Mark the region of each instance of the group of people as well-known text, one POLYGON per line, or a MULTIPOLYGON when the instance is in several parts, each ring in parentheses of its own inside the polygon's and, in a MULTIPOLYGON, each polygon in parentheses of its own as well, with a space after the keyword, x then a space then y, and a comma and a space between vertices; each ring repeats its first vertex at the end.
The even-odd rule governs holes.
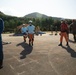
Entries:
MULTIPOLYGON (((40 30, 39 26, 36 27, 36 31, 35 28, 35 26, 31 24, 32 22, 33 21, 29 21, 29 24, 26 28, 24 24, 23 23, 23 28, 22 26, 21 30, 23 34, 24 40, 26 43, 27 34, 29 38, 29 46, 31 41, 32 41, 32 44, 33 46, 34 36, 35 31, 37 35, 39 34, 40 30)), ((60 44, 57 46, 62 46, 63 38, 64 37, 66 42, 66 46, 69 46, 68 42, 69 40, 69 27, 67 26, 69 26, 66 21, 67 20, 62 19, 64 20, 61 20, 60 31, 59 36, 60 34, 60 44)), ((72 27, 72 31, 74 38, 75 43, 76 41, 76 20, 73 20, 71 24, 70 25, 71 29, 72 27)))
POLYGON ((31 19, 28 23, 28 26, 27 24, 23 24, 21 28, 21 32, 23 35, 24 42, 26 42, 26 39, 28 36, 29 40, 29 45, 32 45, 33 47, 34 35, 35 33, 38 37, 39 33, 41 37, 43 33, 44 34, 46 33, 41 31, 39 26, 36 26, 36 27, 33 25, 31 19))
MULTIPOLYGON (((69 40, 69 28, 67 22, 65 20, 61 20, 61 24, 60 29, 61 29, 59 34, 60 36, 60 42, 59 46, 62 46, 63 38, 64 37, 66 41, 66 46, 69 46, 68 42, 69 40)), ((73 20, 71 24, 70 23, 70 27, 71 27, 74 38, 74 42, 76 42, 76 20, 73 20)))
MULTIPOLYGON (((29 45, 32 45, 33 47, 34 36, 35 30, 35 26, 33 25, 31 20, 30 19, 29 24, 27 27, 24 23, 22 26, 21 31, 23 35, 24 42, 26 42, 26 39, 28 36, 29 40, 29 45)), ((63 38, 64 37, 66 41, 66 46, 69 46, 68 42, 69 38, 69 30, 68 25, 65 20, 62 20, 61 23, 60 29, 61 28, 59 35, 60 33, 60 42, 59 46, 62 46, 63 38)), ((4 23, 2 19, 0 17, 0 70, 3 66, 3 52, 2 39, 1 35, 4 29, 4 23)), ((69 26, 72 28, 72 32, 74 37, 74 41, 76 42, 76 20, 73 20, 72 24, 69 26)), ((40 29, 39 28, 39 30, 40 30, 40 29)))
POLYGON ((29 40, 29 45, 32 45, 33 47, 34 36, 35 30, 35 26, 33 25, 31 20, 30 19, 29 24, 27 27, 24 23, 22 26, 21 31, 23 35, 24 42, 26 42, 26 39, 28 36, 29 40))

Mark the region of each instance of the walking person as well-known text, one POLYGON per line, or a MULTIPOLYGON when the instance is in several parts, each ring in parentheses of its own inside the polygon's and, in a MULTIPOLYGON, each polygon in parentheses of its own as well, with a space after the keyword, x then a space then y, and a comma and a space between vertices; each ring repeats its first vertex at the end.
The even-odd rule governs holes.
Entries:
POLYGON ((34 39, 35 27, 32 23, 31 19, 29 22, 29 25, 27 27, 29 40, 29 45, 32 45, 33 46, 34 39))
POLYGON ((73 20, 70 26, 72 28, 72 32, 75 43, 76 41, 76 20, 73 20))
POLYGON ((3 51, 2 40, 2 36, 1 35, 3 31, 4 27, 4 22, 0 17, 0 70, 3 66, 3 51))
POLYGON ((21 30, 21 31, 23 35, 24 42, 26 42, 27 34, 27 28, 25 24, 23 24, 21 30))
POLYGON ((65 20, 62 20, 61 23, 60 30, 61 28, 60 33, 60 44, 57 46, 62 46, 63 38, 64 37, 66 41, 66 46, 69 46, 68 41, 68 33, 67 35, 68 28, 67 23, 66 25, 65 20))

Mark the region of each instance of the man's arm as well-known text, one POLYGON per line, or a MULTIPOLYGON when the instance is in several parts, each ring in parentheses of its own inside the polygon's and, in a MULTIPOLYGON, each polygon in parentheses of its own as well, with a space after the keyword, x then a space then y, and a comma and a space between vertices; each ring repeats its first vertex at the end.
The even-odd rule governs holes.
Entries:
POLYGON ((0 17, 0 35, 3 31, 4 29, 4 22, 0 17))

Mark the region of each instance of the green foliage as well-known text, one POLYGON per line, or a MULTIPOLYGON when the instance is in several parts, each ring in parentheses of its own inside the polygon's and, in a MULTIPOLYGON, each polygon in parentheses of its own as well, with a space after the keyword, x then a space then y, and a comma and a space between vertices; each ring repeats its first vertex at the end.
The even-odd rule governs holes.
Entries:
MULTIPOLYGON (((42 31, 50 31, 51 30, 51 26, 53 26, 53 30, 55 30, 55 27, 58 31, 60 28, 60 20, 53 20, 55 19, 51 17, 45 18, 31 18, 19 17, 9 16, 2 13, 0 13, 0 17, 4 20, 4 32, 15 32, 16 34, 17 30, 17 26, 19 26, 24 23, 28 24, 28 21, 31 20, 32 20, 34 25, 37 26, 39 26, 42 31)), ((71 20, 68 20, 69 25, 71 22, 71 20)))

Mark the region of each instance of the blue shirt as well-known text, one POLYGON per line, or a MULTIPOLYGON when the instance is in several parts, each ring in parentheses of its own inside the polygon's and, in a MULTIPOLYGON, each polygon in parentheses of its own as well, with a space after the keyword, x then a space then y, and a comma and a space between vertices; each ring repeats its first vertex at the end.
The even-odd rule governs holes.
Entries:
POLYGON ((4 22, 0 17, 0 35, 3 31, 4 29, 4 22))
POLYGON ((28 26, 27 27, 28 33, 30 34, 34 34, 35 26, 34 25, 30 25, 28 26))
POLYGON ((27 31, 27 27, 22 27, 21 30, 22 33, 26 33, 27 31))
POLYGON ((4 22, 0 17, 0 60, 3 60, 3 51, 2 40, 1 33, 3 32, 4 26, 4 22))
POLYGON ((4 28, 4 22, 0 17, 0 43, 2 40, 1 33, 3 32, 4 28))

